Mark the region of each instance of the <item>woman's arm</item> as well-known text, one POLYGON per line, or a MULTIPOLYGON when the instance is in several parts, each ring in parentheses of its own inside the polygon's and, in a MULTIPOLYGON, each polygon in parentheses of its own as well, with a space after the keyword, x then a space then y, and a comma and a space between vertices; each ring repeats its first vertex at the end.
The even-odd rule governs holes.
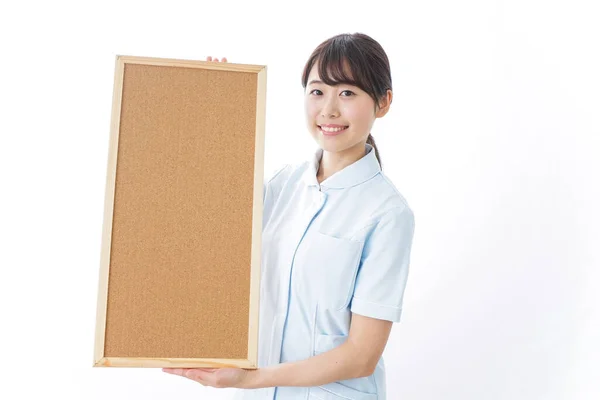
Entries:
POLYGON ((337 381, 368 376, 373 373, 386 345, 392 326, 392 322, 363 316, 353 313, 348 339, 341 345, 327 352, 296 362, 290 362, 250 371, 239 387, 251 389, 267 387, 284 386, 317 386, 337 381))

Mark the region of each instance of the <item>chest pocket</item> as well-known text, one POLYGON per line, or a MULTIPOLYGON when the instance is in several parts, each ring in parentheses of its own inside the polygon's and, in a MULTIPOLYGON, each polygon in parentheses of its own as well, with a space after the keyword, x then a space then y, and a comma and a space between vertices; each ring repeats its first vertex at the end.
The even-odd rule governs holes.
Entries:
POLYGON ((317 299, 320 309, 342 310, 348 305, 352 295, 363 248, 363 242, 335 237, 317 232, 307 249, 305 262, 311 279, 311 290, 317 299))

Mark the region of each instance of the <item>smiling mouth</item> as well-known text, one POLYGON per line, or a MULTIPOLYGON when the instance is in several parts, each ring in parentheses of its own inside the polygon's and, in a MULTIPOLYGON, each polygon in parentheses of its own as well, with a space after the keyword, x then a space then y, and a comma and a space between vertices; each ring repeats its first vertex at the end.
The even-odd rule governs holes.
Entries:
POLYGON ((318 125, 319 129, 325 134, 336 134, 341 132, 347 129, 349 127, 348 126, 328 127, 318 125))

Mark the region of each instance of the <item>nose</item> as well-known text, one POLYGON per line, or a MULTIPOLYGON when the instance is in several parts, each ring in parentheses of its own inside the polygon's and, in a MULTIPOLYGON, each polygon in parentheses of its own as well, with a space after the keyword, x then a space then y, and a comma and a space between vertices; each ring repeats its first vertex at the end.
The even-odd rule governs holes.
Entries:
POLYGON ((334 118, 339 116, 339 109, 337 103, 337 99, 334 95, 324 99, 323 104, 323 106, 321 110, 321 116, 324 118, 334 118))

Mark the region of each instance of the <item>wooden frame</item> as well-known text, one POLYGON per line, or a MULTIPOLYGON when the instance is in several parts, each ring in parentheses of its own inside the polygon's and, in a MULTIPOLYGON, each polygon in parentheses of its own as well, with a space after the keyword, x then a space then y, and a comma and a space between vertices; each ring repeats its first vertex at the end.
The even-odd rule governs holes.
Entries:
MULTIPOLYGON (((253 369, 257 368, 258 349, 258 311, 259 311, 260 254, 261 254, 263 168, 264 168, 264 131, 265 131, 265 113, 266 113, 266 66, 196 61, 195 60, 149 58, 149 57, 117 56, 115 67, 112 116, 111 115, 109 156, 106 176, 106 194, 103 221, 93 367, 209 367, 209 368, 230 367, 253 369), (151 239, 145 241, 134 235, 135 242, 122 240, 122 243, 118 245, 122 255, 118 264, 120 271, 127 271, 118 275, 113 260, 119 253, 112 247, 115 243, 121 243, 117 239, 124 238, 128 232, 148 232, 140 228, 142 222, 154 229, 154 235, 147 236, 153 238, 164 234, 167 238, 169 234, 157 227, 156 221, 164 221, 158 218, 166 218, 167 212, 155 210, 164 210, 164 208, 152 208, 150 205, 143 209, 144 218, 128 218, 137 207, 134 200, 120 203, 118 210, 122 213, 117 214, 115 205, 123 199, 128 188, 132 187, 131 183, 122 183, 124 186, 119 186, 118 171, 120 179, 127 179, 128 182, 154 182, 154 178, 144 175, 149 167, 145 171, 138 166, 147 161, 148 157, 158 157, 163 148, 157 147, 158 150, 145 152, 144 146, 158 136, 155 132, 147 137, 140 133, 138 128, 141 124, 128 123, 130 136, 121 136, 126 128, 122 126, 122 121, 127 114, 143 118, 139 120, 153 127, 165 122, 156 118, 173 117, 173 114, 193 103, 183 103, 185 106, 170 111, 170 114, 165 117, 160 112, 163 109, 157 106, 155 109, 146 109, 149 97, 145 97, 149 91, 142 95, 140 89, 137 93, 128 93, 129 88, 154 88, 157 90, 167 90, 171 98, 163 103, 168 110, 172 100, 184 96, 177 93, 189 93, 190 99, 201 99, 193 89, 193 85, 199 85, 205 88, 211 86, 203 86, 207 80, 222 83, 222 87, 210 92, 217 97, 212 99, 225 99, 222 109, 227 109, 231 104, 230 99, 242 99, 244 107, 237 107, 248 111, 246 114, 227 111, 217 116, 214 121, 210 121, 210 116, 218 113, 219 107, 206 106, 207 103, 198 104, 192 113, 183 113, 173 120, 179 123, 189 116, 197 116, 195 111, 210 108, 211 112, 202 120, 203 128, 188 134, 188 143, 202 143, 203 146, 209 141, 199 139, 196 142, 197 132, 210 132, 210 136, 207 136, 211 145, 220 139, 214 136, 212 131, 217 131, 221 125, 226 125, 235 118, 237 118, 233 126, 252 126, 252 137, 245 135, 246 140, 252 140, 254 149, 250 149, 244 160, 253 160, 253 165, 249 162, 239 169, 240 165, 219 165, 219 169, 211 167, 214 165, 213 156, 204 154, 202 168, 192 163, 196 162, 195 158, 184 159, 184 154, 202 154, 203 148, 194 153, 194 147, 184 148, 192 153, 178 152, 175 150, 183 148, 183 136, 168 138, 160 143, 170 143, 173 146, 169 148, 176 149, 168 154, 173 162, 169 166, 175 165, 183 170, 185 164, 187 171, 199 172, 195 176, 196 182, 190 186, 198 186, 198 181, 207 186, 215 182, 221 173, 224 179, 235 175, 239 171, 240 177, 245 170, 254 170, 244 175, 247 178, 236 180, 244 184, 231 187, 239 188, 239 199, 247 199, 234 204, 247 217, 239 219, 247 222, 246 225, 231 228, 247 232, 251 223, 251 239, 247 233, 245 236, 237 235, 239 248, 247 248, 243 246, 247 245, 251 252, 238 252, 237 259, 232 258, 232 264, 239 265, 237 261, 249 259, 251 266, 238 269, 245 272, 241 279, 239 273, 227 275, 230 266, 223 266, 223 270, 211 275, 208 272, 214 272, 212 268, 202 267, 208 273, 196 273, 201 270, 187 270, 188 275, 181 276, 204 277, 210 275, 214 278, 219 276, 227 276, 229 280, 200 282, 204 292, 218 288, 219 292, 209 293, 204 301, 207 304, 208 300, 221 301, 218 313, 213 310, 218 307, 214 306, 202 308, 200 302, 194 312, 205 313, 207 318, 201 322, 211 322, 213 327, 207 336, 210 336, 219 349, 227 344, 223 342, 232 341, 230 336, 219 339, 220 332, 232 328, 224 323, 223 310, 227 310, 227 315, 237 316, 237 321, 247 323, 247 353, 243 357, 190 357, 184 354, 174 357, 168 354, 174 353, 173 349, 167 351, 170 343, 168 338, 163 341, 167 334, 176 339, 185 340, 173 332, 177 332, 177 326, 190 322, 181 318, 160 325, 160 320, 147 325, 158 331, 149 333, 146 331, 129 332, 123 326, 138 327, 139 324, 147 324, 152 315, 162 315, 161 318, 166 318, 178 311, 178 308, 172 305, 170 309, 160 307, 173 300, 173 305, 180 305, 182 298, 190 298, 190 296, 178 298, 167 298, 180 293, 176 291, 160 293, 157 285, 151 286, 151 283, 139 283, 153 280, 153 275, 143 268, 154 265, 146 260, 144 263, 138 260, 157 246, 156 243, 163 244, 167 242, 150 242, 151 239), (116 343, 119 340, 138 346, 141 341, 152 346, 153 343, 162 343, 163 350, 158 349, 147 356, 143 356, 148 349, 156 350, 150 346, 132 356, 126 350, 121 355, 107 354, 107 338, 116 343), (120 328, 113 329, 110 337, 107 333, 111 316, 129 307, 133 310, 137 302, 125 301, 133 296, 141 301, 147 301, 147 308, 159 307, 160 309, 153 314, 149 312, 145 316, 139 316, 145 309, 137 308, 137 314, 131 311, 127 311, 120 328), (236 86, 230 82, 236 79, 248 82, 247 87, 242 87, 239 92, 222 93, 236 86), (147 79, 147 82, 129 84, 125 69, 130 68, 130 71, 140 71, 128 76, 135 76, 139 80, 147 79), (130 279, 127 290, 110 291, 111 286, 130 279), (135 253, 138 258, 128 264, 126 261, 126 256, 135 253), (255 97, 244 100, 244 93, 255 93, 255 97), (122 102, 126 94, 127 96, 127 112, 122 102), (133 70, 135 65, 148 67, 146 69, 133 70), (134 154, 140 159, 127 162, 134 154), (222 290, 224 287, 232 287, 230 293, 222 290), (154 217, 155 225, 145 220, 146 215, 150 221, 154 217), (136 246, 148 246, 140 251, 136 246), (176 86, 181 88, 179 92, 172 88, 176 86), (228 303, 222 298, 234 299, 228 303), (111 293, 113 303, 110 303, 109 293, 111 293), (119 149, 123 138, 123 149, 119 149), (137 323, 131 319, 140 318, 137 323), (180 86, 173 82, 183 82, 180 86), (133 139, 135 130, 137 139, 133 139), (245 243, 246 237, 251 243, 245 243), (237 282, 237 287, 230 282, 237 282), (120 227, 118 231, 113 230, 116 227, 120 227), (251 197, 251 205, 247 200, 251 197), (109 302, 113 308, 109 310, 109 302), (247 304, 236 308, 239 304, 247 304), (123 164, 121 171, 118 166, 123 164), (116 223, 124 220, 121 225, 116 223), (115 300, 119 295, 121 300, 115 300), (224 309, 223 304, 229 304, 224 309), (115 216, 120 215, 119 220, 115 216), (115 267, 115 271, 110 270, 115 267)), ((179 207, 173 207, 167 217, 173 219, 182 209, 190 210, 185 218, 180 221, 190 221, 190 216, 201 215, 202 207, 192 201, 198 197, 189 196, 191 192, 184 192, 188 187, 182 184, 177 187, 182 189, 178 193, 171 181, 160 186, 162 191, 157 191, 156 203, 164 200, 167 187, 171 196, 180 195, 179 207)), ((190 242, 199 244, 186 249, 190 254, 209 242, 205 231, 204 236, 186 236, 195 240, 190 242)), ((200 257, 205 253, 225 254, 223 250, 214 250, 215 243, 209 244, 210 252, 204 251, 194 253, 195 258, 190 258, 199 264, 202 264, 200 257)), ((165 247, 170 253, 184 258, 182 255, 187 253, 178 246, 165 247)), ((189 262, 181 262, 169 272, 173 277, 183 269, 181 266, 189 265, 189 262)), ((214 226, 222 236, 229 234, 228 227, 215 223, 214 226)), ((174 287, 184 287, 187 281, 181 278, 179 282, 174 282, 174 287)), ((207 214, 202 221, 210 221, 205 224, 210 227, 210 222, 215 214, 207 214)), ((171 259, 163 262, 162 269, 156 269, 156 271, 165 271, 166 265, 174 262, 171 259)), ((147 173, 163 173, 163 166, 157 168, 147 173)), ((228 210, 218 210, 228 216, 233 200, 230 200, 228 210)), ((195 224, 189 232, 194 232, 203 224, 195 224)), ((133 186, 145 189, 149 186, 136 183, 133 186)), ((193 348, 193 344, 186 343, 182 348, 193 348)), ((197 121, 181 126, 194 127, 197 121)), ((232 151, 240 151, 233 141, 232 151)), ((206 205, 213 197, 206 196, 206 205)), ((184 179, 181 174, 175 175, 179 179, 184 179)), ((140 199, 148 200, 148 194, 140 199)), ((166 252, 156 252, 157 255, 162 255, 166 252)), ((218 149, 228 148, 225 144, 218 149)), ((225 200, 224 192, 219 195, 225 200)), ((198 326, 205 325, 198 320, 198 326)), ((198 291, 194 292, 191 297, 195 297, 198 291)), ((182 128, 176 132, 181 135, 182 128)), ((169 128, 161 132, 170 132, 169 128)), ((120 346, 127 349, 127 344, 120 346)), ((197 195, 205 192, 194 192, 197 195)), ((163 101, 157 97, 154 100, 163 101)), ((219 156, 219 162, 224 158, 219 156)), ((164 93, 156 91, 151 93, 164 93)))

